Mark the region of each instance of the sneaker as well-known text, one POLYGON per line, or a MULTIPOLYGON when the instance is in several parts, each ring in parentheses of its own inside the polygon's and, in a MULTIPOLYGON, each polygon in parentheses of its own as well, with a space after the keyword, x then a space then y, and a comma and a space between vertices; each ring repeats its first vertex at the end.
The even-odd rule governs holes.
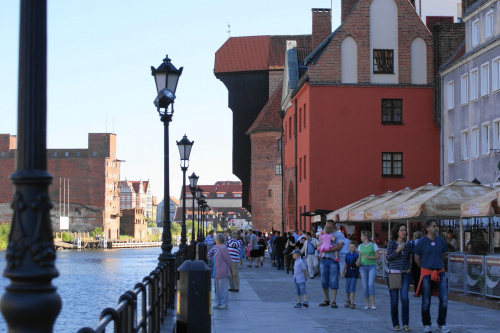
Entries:
POLYGON ((303 306, 307 308, 308 306, 309 308, 309 303, 308 302, 304 302, 303 305, 303 306))
POLYGON ((400 326, 395 326, 394 329, 394 331, 401 331, 401 330, 400 326))
POLYGON ((296 303, 296 305, 294 305, 294 308, 302 308, 302 304, 300 303, 296 303))
POLYGON ((430 333, 432 332, 431 327, 430 325, 425 325, 423 331, 425 333, 430 333))
POLYGON ((443 326, 438 326, 438 327, 442 333, 449 333, 450 331, 451 330, 447 328, 446 325, 441 325, 443 326))

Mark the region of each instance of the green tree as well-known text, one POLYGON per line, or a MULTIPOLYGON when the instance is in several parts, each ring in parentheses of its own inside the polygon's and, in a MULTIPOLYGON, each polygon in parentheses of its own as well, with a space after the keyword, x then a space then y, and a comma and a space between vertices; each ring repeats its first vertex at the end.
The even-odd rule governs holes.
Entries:
POLYGON ((151 221, 147 223, 147 226, 150 227, 157 227, 157 224, 154 222, 151 221))
POLYGON ((103 235, 103 231, 102 228, 96 228, 91 232, 90 236, 95 239, 96 237, 96 235, 103 235))
POLYGON ((8 223, 2 223, 4 224, 0 224, 0 250, 4 250, 7 248, 8 244, 8 239, 10 231, 10 224, 8 223))
POLYGON ((171 234, 174 235, 180 235, 181 233, 181 227, 179 223, 173 222, 171 224, 171 234))

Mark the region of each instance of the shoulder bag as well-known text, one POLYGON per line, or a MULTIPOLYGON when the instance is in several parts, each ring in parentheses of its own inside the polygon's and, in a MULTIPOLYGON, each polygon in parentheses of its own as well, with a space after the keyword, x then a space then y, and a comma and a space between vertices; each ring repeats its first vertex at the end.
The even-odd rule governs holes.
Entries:
POLYGON ((391 273, 389 270, 388 277, 388 281, 389 289, 402 289, 402 273, 391 273))

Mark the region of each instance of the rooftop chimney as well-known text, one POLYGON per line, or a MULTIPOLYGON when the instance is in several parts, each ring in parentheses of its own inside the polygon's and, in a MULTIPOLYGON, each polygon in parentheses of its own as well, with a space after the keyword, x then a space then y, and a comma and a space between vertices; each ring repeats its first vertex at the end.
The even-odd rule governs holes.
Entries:
POLYGON ((313 8, 312 11, 313 16, 312 19, 312 50, 316 49, 331 33, 331 9, 317 9, 313 8))
POLYGON ((359 0, 342 0, 341 5, 341 23, 344 22, 347 17, 358 1, 359 0))

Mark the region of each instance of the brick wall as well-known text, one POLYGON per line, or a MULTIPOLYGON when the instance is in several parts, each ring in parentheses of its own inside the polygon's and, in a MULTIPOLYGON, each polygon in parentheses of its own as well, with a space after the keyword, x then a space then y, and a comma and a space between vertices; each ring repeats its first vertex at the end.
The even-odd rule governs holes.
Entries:
POLYGON ((269 71, 269 96, 270 96, 274 93, 276 89, 280 84, 283 79, 283 70, 279 70, 277 71, 269 71))
POLYGON ((444 23, 442 22, 434 25, 432 30, 434 42, 434 69, 435 77, 434 110, 434 117, 436 124, 440 125, 441 121, 441 81, 438 72, 440 67, 454 55, 465 40, 465 23, 444 23))
POLYGON ((147 224, 144 218, 144 210, 141 208, 130 209, 122 210, 122 213, 120 229, 120 233, 124 235, 128 235, 134 237, 134 240, 139 241, 147 241, 147 224))
POLYGON ((330 35, 332 27, 331 18, 331 9, 322 9, 312 8, 312 49, 314 49, 318 46, 330 35))
MULTIPOLYGON (((370 61, 370 7, 371 1, 365 0, 359 0, 359 1, 349 17, 338 31, 317 63, 314 65, 309 66, 310 82, 331 83, 341 83, 341 43, 344 38, 351 36, 357 42, 358 58, 358 83, 370 83, 370 75, 372 65, 370 61)), ((426 44, 427 48, 427 80, 430 85, 434 81, 433 68, 433 41, 431 35, 411 5, 407 0, 395 0, 398 10, 398 44, 399 66, 398 71, 400 84, 405 84, 411 82, 411 42, 417 37, 422 38, 426 44)))
POLYGON ((468 8, 475 3, 481 0, 462 0, 462 13, 465 13, 468 8))
POLYGON ((341 22, 344 22, 347 17, 355 5, 358 1, 359 0, 342 0, 341 5, 341 22))
POLYGON ((278 141, 281 135, 280 131, 274 132, 257 132, 251 135, 251 184, 252 206, 252 219, 254 227, 259 230, 265 231, 269 231, 273 228, 276 230, 281 230, 281 194, 282 190, 281 175, 276 175, 275 166, 281 164, 281 156, 278 150, 278 141))

